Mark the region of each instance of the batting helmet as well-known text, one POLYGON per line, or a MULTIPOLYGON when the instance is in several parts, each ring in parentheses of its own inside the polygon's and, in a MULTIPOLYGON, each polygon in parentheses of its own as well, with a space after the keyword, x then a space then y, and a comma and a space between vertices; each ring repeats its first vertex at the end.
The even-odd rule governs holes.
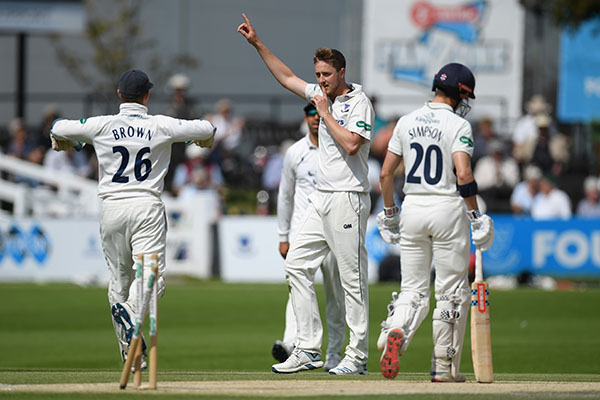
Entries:
POLYGON ((475 90, 475 78, 469 68, 462 64, 458 63, 451 63, 442 67, 434 77, 432 91, 434 91, 439 88, 450 97, 459 102, 462 98, 470 98, 475 99, 474 88, 475 90))

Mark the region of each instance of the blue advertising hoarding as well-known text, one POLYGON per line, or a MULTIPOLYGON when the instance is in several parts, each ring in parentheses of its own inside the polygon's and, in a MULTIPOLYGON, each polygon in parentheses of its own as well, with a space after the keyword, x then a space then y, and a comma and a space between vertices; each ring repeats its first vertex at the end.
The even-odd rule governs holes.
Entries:
POLYGON ((536 274, 564 277, 600 276, 600 221, 596 219, 586 219, 574 218, 567 220, 535 221, 529 218, 516 218, 512 216, 497 216, 493 216, 495 229, 495 240, 491 249, 483 255, 486 274, 492 275, 499 274, 508 274, 513 275, 526 271, 536 274))
MULTIPOLYGON (((483 253, 484 271, 486 276, 495 275, 517 275, 527 271, 533 274, 567 278, 586 277, 600 277, 600 220, 575 218, 564 220, 536 221, 530 218, 516 217, 512 215, 491 215, 494 221, 495 233, 495 240, 490 250, 483 253)), ((379 264, 390 251, 392 246, 382 241, 376 226, 372 225, 366 236, 366 245, 371 258, 379 264)))
POLYGON ((577 31, 566 31, 561 34, 560 72, 558 84, 558 117, 561 121, 570 123, 587 122, 600 118, 600 22, 594 21, 583 24, 577 31))

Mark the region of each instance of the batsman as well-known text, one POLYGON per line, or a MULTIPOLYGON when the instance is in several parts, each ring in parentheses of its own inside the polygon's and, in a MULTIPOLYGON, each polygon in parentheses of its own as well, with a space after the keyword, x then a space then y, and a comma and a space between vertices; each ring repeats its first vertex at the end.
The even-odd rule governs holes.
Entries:
POLYGON ((434 286, 436 304, 433 313, 433 352, 431 364, 431 381, 436 382, 465 382, 465 377, 460 372, 460 362, 471 296, 468 279, 468 269, 470 249, 469 236, 469 220, 471 225, 473 241, 483 252, 491 247, 494 236, 492 219, 479 211, 476 197, 478 189, 472 173, 470 162, 473 151, 473 139, 470 123, 463 118, 470 109, 468 101, 475 98, 475 78, 467 66, 452 62, 442 67, 433 79, 434 98, 398 121, 388 145, 388 151, 383 164, 380 178, 385 209, 378 214, 377 221, 382 237, 390 243, 399 243, 401 251, 401 291, 393 295, 377 344, 382 353, 380 367, 383 375, 390 379, 395 378, 400 368, 399 358, 407 349, 416 331, 428 313, 430 294, 430 269, 433 262, 436 273, 434 286), (406 172, 404 188, 405 198, 400 213, 393 197, 393 175, 402 161, 406 172))

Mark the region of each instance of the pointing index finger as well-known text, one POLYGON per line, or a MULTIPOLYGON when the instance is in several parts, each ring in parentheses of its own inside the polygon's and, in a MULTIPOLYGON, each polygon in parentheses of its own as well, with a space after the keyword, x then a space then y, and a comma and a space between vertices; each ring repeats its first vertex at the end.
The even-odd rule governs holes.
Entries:
POLYGON ((243 19, 244 17, 245 23, 247 23, 248 25, 252 25, 251 24, 245 13, 242 13, 243 19))
POLYGON ((328 101, 328 96, 326 92, 325 88, 323 84, 319 84, 320 88, 322 92, 322 94, 328 101))

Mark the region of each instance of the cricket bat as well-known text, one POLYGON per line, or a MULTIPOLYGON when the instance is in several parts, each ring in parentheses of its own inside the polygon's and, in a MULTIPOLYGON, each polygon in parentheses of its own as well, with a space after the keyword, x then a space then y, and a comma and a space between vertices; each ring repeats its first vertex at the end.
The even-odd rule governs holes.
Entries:
POLYGON ((476 381, 482 383, 489 383, 493 382, 493 369, 491 345, 489 306, 488 295, 489 297, 488 285, 483 281, 482 262, 482 253, 478 246, 476 249, 475 274, 475 278, 472 284, 471 323, 471 344, 473 365, 476 381))

